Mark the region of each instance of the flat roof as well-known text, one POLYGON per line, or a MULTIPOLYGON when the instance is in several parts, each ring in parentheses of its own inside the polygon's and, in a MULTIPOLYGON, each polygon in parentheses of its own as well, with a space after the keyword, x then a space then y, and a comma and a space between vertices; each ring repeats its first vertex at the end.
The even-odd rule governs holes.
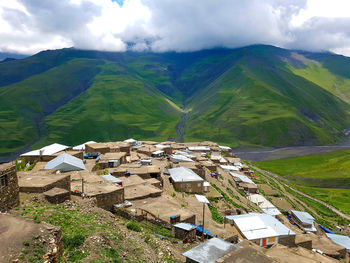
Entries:
MULTIPOLYGON (((96 196, 100 194, 104 194, 111 193, 115 191, 118 191, 123 189, 124 188, 118 185, 106 183, 89 183, 85 184, 84 182, 84 194, 91 197, 96 196)), ((76 185, 77 186, 81 191, 81 185, 76 185)), ((73 188, 72 186, 72 190, 74 190, 73 188)))
POLYGON ((180 167, 176 168, 168 169, 170 176, 174 182, 200 182, 204 181, 202 178, 190 169, 183 167, 180 167))
POLYGON ((189 231, 196 228, 197 227, 190 225, 192 224, 186 223, 178 223, 174 225, 174 227, 179 228, 184 230, 189 231))
POLYGON ((254 213, 250 213, 246 214, 233 216, 227 216, 228 220, 233 220, 235 224, 246 238, 249 240, 261 239, 262 238, 282 236, 295 235, 295 233, 291 230, 285 226, 274 217, 270 215, 266 214, 254 213))
POLYGON ((103 154, 100 156, 100 160, 118 160, 127 155, 127 153, 125 152, 110 152, 103 154))
POLYGON ((249 178, 247 176, 232 172, 230 172, 231 176, 238 178, 243 182, 255 185, 255 183, 249 178))
POLYGON ((51 173, 54 171, 49 171, 29 172, 17 172, 18 177, 18 181, 19 187, 42 187, 53 183, 69 176, 71 175, 67 174, 59 174, 51 173))
POLYGON ((55 143, 41 148, 40 149, 31 151, 20 155, 21 156, 40 156, 40 152, 42 156, 48 156, 64 150, 70 147, 61 144, 55 143))
POLYGON ((119 183, 123 182, 122 180, 113 176, 109 174, 107 175, 100 176, 102 177, 102 178, 111 183, 116 184, 114 183, 119 183))
POLYGON ((209 151, 211 150, 210 147, 204 146, 190 146, 187 148, 191 151, 209 151))
POLYGON ((240 169, 239 167, 230 165, 220 165, 220 166, 223 170, 232 171, 239 171, 240 169))
POLYGON ((221 258, 232 250, 242 248, 239 246, 214 237, 199 245, 183 253, 182 255, 196 262, 203 263, 215 263, 217 259, 221 258))

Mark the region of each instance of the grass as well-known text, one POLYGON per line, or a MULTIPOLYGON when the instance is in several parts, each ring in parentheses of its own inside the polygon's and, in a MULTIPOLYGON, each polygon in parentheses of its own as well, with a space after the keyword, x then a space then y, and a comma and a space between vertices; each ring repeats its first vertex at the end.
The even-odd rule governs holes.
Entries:
MULTIPOLYGON (((144 249, 132 240, 126 240, 115 226, 109 221, 102 221, 103 215, 93 212, 82 212, 80 207, 64 207, 60 205, 53 206, 40 204, 34 202, 32 206, 19 207, 16 211, 18 216, 24 216, 46 222, 55 226, 59 226, 62 231, 62 240, 64 248, 64 255, 59 262, 80 262, 92 252, 96 253, 101 257, 92 262, 145 262, 144 255, 144 249), (100 245, 96 247, 97 251, 89 251, 85 246, 86 239, 97 233, 108 239, 108 246, 100 245), (127 257, 121 257, 121 253, 127 253, 127 257)), ((150 230, 153 226, 156 230, 164 235, 168 234, 167 230, 160 231, 158 226, 154 226, 151 224, 142 224, 132 221, 127 223, 127 227, 133 231, 145 231, 147 234, 155 229, 150 230)), ((45 251, 40 250, 40 247, 36 247, 31 244, 35 241, 24 241, 24 245, 27 251, 34 247, 34 255, 38 260, 28 259, 29 262, 41 262, 41 256, 45 251)), ((21 257, 26 258, 30 256, 29 253, 22 253, 21 257)))
POLYGON ((217 208, 213 205, 208 205, 210 211, 212 215, 212 219, 219 224, 223 224, 224 222, 224 217, 222 217, 217 208))
POLYGON ((275 173, 286 178, 292 182, 298 190, 302 191, 312 196, 328 203, 345 213, 350 214, 350 209, 349 205, 350 199, 350 150, 340 150, 328 153, 311 155, 300 157, 290 158, 268 161, 256 162, 255 165, 261 168, 275 173), (344 189, 344 187, 348 187, 348 189, 344 189))

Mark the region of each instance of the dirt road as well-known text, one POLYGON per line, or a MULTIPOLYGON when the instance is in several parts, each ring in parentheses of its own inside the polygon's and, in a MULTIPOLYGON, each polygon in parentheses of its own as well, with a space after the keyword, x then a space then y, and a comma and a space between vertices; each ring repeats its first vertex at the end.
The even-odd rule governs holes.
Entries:
POLYGON ((293 191, 316 202, 317 202, 325 206, 331 210, 335 213, 344 218, 348 220, 350 220, 350 216, 346 214, 343 213, 337 209, 330 205, 320 200, 306 194, 282 182, 288 182, 288 180, 278 175, 265 170, 259 168, 255 166, 250 163, 251 167, 258 171, 259 172, 267 176, 274 177, 274 178, 279 180, 281 184, 283 184, 284 187, 287 187, 293 191))

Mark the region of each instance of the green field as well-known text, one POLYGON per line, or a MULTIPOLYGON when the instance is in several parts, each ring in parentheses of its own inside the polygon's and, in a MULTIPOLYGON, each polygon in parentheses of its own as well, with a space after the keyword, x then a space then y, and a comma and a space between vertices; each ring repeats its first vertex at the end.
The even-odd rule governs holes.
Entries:
POLYGON ((265 170, 270 171, 286 178, 291 181, 295 188, 308 194, 316 198, 326 202, 346 213, 350 214, 350 150, 342 150, 329 153, 311 155, 300 157, 290 158, 268 161, 256 162, 253 164, 265 170))

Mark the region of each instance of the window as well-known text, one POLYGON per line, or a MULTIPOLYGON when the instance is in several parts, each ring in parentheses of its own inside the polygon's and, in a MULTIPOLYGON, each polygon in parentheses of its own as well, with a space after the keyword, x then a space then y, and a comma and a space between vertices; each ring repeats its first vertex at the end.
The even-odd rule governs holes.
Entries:
POLYGON ((201 187, 201 183, 198 183, 198 187, 201 187))
POLYGON ((8 186, 8 180, 7 175, 4 175, 0 177, 0 187, 4 187, 8 186))

